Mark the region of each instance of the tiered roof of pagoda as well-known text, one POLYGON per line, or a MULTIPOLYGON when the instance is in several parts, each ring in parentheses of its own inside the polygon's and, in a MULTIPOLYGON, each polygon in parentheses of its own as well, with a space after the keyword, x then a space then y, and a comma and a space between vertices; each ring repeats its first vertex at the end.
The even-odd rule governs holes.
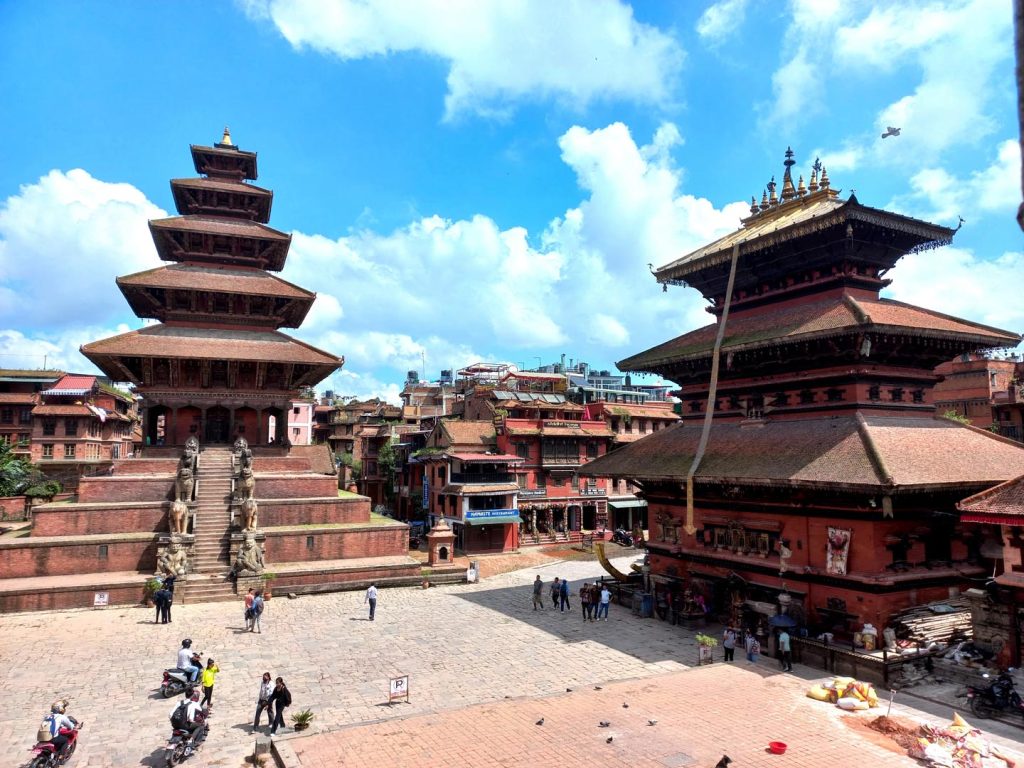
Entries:
POLYGON ((213 146, 191 145, 192 159, 200 178, 171 180, 171 189, 179 215, 149 222, 158 257, 173 264, 117 278, 117 284, 137 316, 156 319, 163 323, 85 345, 81 351, 111 377, 145 386, 151 360, 220 362, 281 363, 291 377, 284 388, 314 385, 343 364, 343 359, 281 334, 279 327, 300 327, 315 299, 315 294, 268 273, 282 270, 285 264, 292 236, 267 226, 274 193, 246 182, 257 178, 256 153, 239 150, 226 128, 221 142, 213 146))

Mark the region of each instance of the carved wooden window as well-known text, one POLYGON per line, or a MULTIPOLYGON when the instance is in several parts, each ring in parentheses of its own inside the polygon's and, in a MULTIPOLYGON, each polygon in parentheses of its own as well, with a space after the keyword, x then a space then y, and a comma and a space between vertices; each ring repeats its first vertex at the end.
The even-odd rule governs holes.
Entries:
POLYGON ((701 411, 701 401, 697 400, 691 400, 688 404, 689 410, 694 413, 701 411))
POLYGON ((891 388, 890 391, 891 398, 893 402, 902 402, 904 392, 903 388, 891 388))
POLYGON ((845 400, 845 390, 835 388, 826 389, 827 402, 837 402, 845 400))
POLYGON ((65 436, 76 436, 78 429, 78 423, 77 419, 71 418, 66 418, 64 424, 65 436))
POLYGON ((52 459, 54 452, 54 448, 53 444, 44 444, 42 447, 42 457, 45 459, 52 459))
POLYGON ((911 394, 913 403, 919 404, 924 402, 924 389, 914 389, 911 394))
POLYGON ((76 455, 76 444, 64 444, 64 459, 74 459, 76 455))
POLYGON ((812 404, 815 398, 814 391, 806 389, 799 392, 800 404, 812 404))
POLYGON ((880 400, 880 387, 877 385, 872 385, 868 390, 868 396, 870 400, 875 401, 880 400))
MULTIPOLYGON (((43 420, 43 436, 52 436, 56 434, 56 419, 50 418, 43 420)), ((51 447, 51 456, 52 454, 52 445, 51 447)))
POLYGON ((789 405, 790 396, 785 392, 777 392, 774 396, 774 398, 770 404, 774 407, 784 407, 789 405))
POLYGON ((13 424, 14 420, 14 412, 13 408, 5 408, 0 410, 0 423, 7 424, 13 424))

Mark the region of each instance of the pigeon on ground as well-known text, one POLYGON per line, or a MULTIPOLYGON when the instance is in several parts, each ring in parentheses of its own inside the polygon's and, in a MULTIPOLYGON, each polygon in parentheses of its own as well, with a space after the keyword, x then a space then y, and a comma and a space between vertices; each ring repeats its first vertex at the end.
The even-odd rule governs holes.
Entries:
POLYGON ((896 137, 901 134, 901 128, 891 126, 887 126, 887 131, 881 134, 881 138, 884 139, 891 136, 896 137))
POLYGON ((594 689, 595 690, 599 691, 603 689, 601 686, 595 686, 594 689))
POLYGON ((543 717, 539 720, 535 722, 536 725, 540 726, 544 725, 545 720, 543 717))
POLYGON ((716 765, 715 768, 728 768, 728 766, 732 761, 730 757, 726 755, 724 755, 716 765))
POLYGON ((610 736, 606 739, 606 743, 612 743, 614 737, 610 736))
POLYGON ((599 723, 599 727, 604 728, 611 726, 609 721, 600 721, 599 723))
POLYGON ((623 703, 623 708, 627 708, 629 707, 628 703, 623 703))
POLYGON ((648 720, 648 726, 653 726, 657 724, 658 721, 656 719, 652 719, 648 720))
POLYGON ((566 687, 566 692, 573 692, 571 691, 574 689, 566 687))

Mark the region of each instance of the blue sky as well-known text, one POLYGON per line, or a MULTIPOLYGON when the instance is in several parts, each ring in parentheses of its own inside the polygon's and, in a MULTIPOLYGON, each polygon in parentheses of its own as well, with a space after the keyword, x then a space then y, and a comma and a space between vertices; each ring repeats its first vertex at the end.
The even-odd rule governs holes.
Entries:
POLYGON ((792 145, 803 174, 820 155, 836 188, 856 189, 860 202, 955 226, 960 215, 966 222, 951 247, 909 257, 894 270, 889 296, 1012 330, 1024 331, 1024 255, 1014 215, 1020 196, 1010 1, 977 0, 881 3, 829 0, 686 2, 601 0, 513 2, 323 0, 147 3, 8 0, 0 6, 0 98, 7 108, 0 124, 0 366, 92 368, 76 351, 82 343, 141 326, 114 285, 114 277, 159 265, 144 223, 173 212, 168 179, 193 175, 187 145, 213 143, 228 124, 239 147, 259 152, 260 184, 276 191, 271 225, 295 235, 284 277, 318 292, 318 302, 297 336, 348 359, 327 384, 342 393, 394 398, 407 370, 426 364, 426 375, 482 359, 532 365, 566 354, 601 367, 710 321, 699 294, 681 287, 663 294, 647 271, 733 229, 792 145), (886 125, 902 127, 901 137, 880 139, 886 125))

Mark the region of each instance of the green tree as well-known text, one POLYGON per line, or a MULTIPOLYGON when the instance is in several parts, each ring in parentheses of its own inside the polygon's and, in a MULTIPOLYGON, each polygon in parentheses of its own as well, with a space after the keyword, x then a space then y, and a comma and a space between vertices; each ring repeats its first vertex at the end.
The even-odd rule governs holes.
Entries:
POLYGON ((35 476, 32 465, 29 460, 14 453, 14 445, 7 443, 0 443, 0 496, 12 496, 20 494, 33 483, 35 476))
POLYGON ((381 475, 384 479, 384 493, 389 510, 392 506, 394 497, 394 486, 396 471, 396 456, 391 441, 389 440, 379 449, 378 456, 378 467, 381 475))
POLYGON ((963 415, 953 410, 947 410, 942 415, 943 418, 961 423, 967 425, 971 425, 970 419, 963 415))

